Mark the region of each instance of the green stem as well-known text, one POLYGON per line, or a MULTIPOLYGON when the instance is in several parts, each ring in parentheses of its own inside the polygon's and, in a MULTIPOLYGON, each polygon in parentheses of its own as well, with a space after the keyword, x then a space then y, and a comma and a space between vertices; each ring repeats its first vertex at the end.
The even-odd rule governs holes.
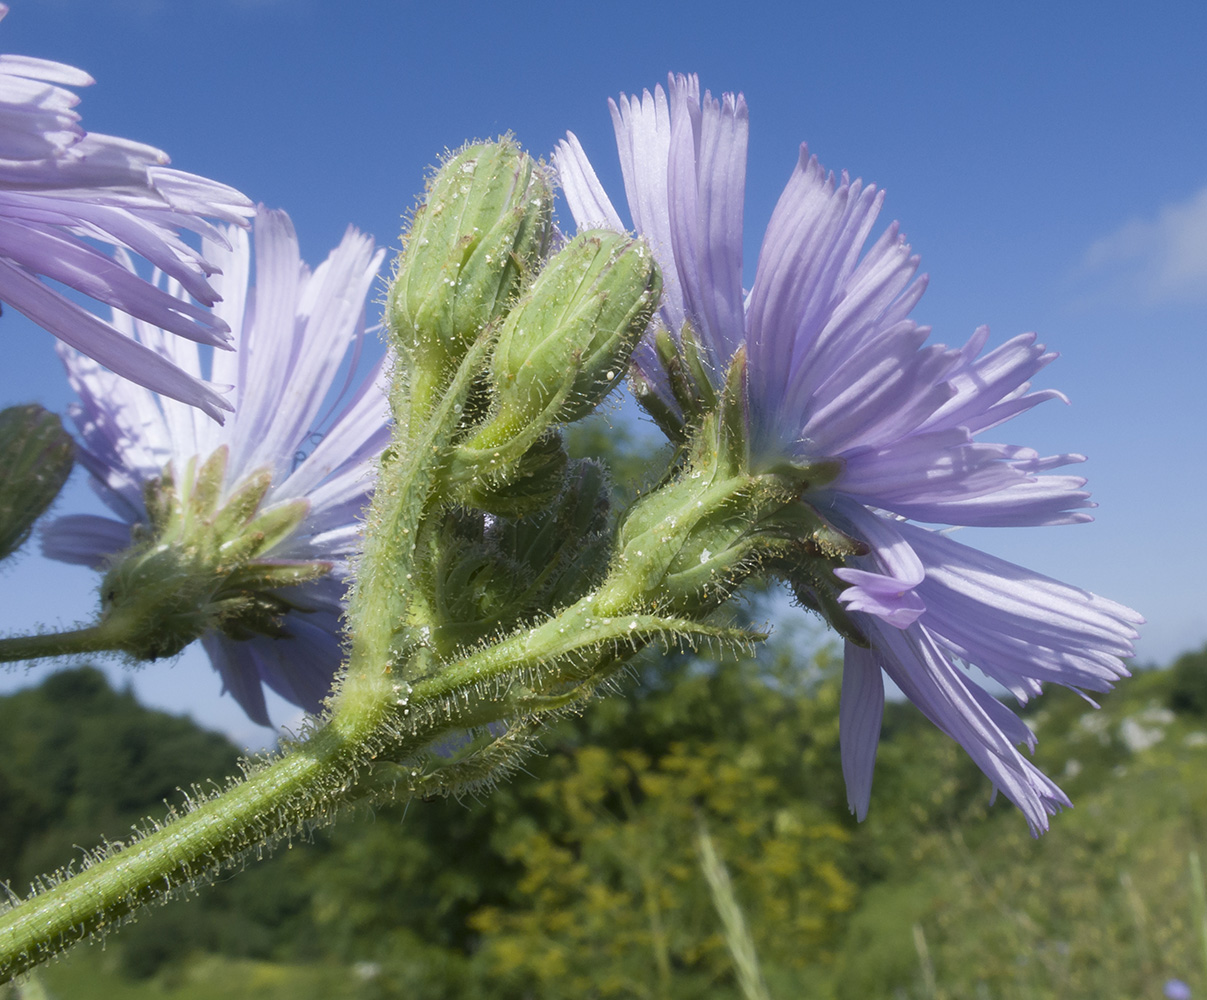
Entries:
POLYGON ((452 690, 452 703, 466 706, 460 712, 446 708, 449 693, 442 687, 411 696, 401 693, 388 671, 364 671, 346 676, 330 723, 303 742, 293 745, 279 758, 214 798, 192 804, 184 815, 172 816, 152 833, 109 855, 56 885, 0 913, 0 985, 79 941, 116 926, 137 910, 176 891, 186 891, 248 855, 333 818, 337 808, 373 792, 372 780, 359 787, 361 776, 369 777, 381 751, 403 760, 448 731, 464 724, 463 713, 470 710, 468 697, 452 690), (409 706, 410 724, 400 722, 403 705, 409 706), (429 696, 442 699, 435 705, 427 704, 429 696))
MULTIPOLYGON (((438 673, 414 684, 412 703, 438 705, 451 703, 465 691, 485 690, 494 685, 508 686, 516 678, 529 677, 535 685, 544 673, 552 685, 601 678, 610 664, 626 659, 653 641, 726 644, 762 638, 730 628, 697 622, 689 618, 640 613, 601 617, 594 612, 590 595, 555 617, 443 666, 438 673)), ((548 689, 549 682, 538 685, 548 689)))
POLYGON ((122 630, 109 621, 102 621, 85 628, 62 632, 0 638, 0 662, 12 662, 92 653, 117 651, 122 648, 122 630))
POLYGON ((358 751, 368 736, 356 727, 331 725, 275 762, 219 796, 199 804, 190 811, 124 849, 116 851, 72 877, 0 915, 0 982, 7 981, 82 939, 105 930, 174 889, 187 889, 245 852, 302 830, 308 821, 331 810, 357 762, 358 751))
POLYGON ((356 785, 384 748, 395 758, 405 758, 444 732, 464 724, 475 711, 468 693, 490 675, 499 676, 551 656, 598 651, 601 644, 628 649, 673 626, 693 627, 691 623, 645 615, 596 623, 577 605, 542 627, 466 658, 402 695, 388 671, 364 670, 347 676, 328 725, 246 780, 163 825, 159 829, 49 889, 0 914, 0 983, 9 980, 78 941, 119 923, 133 912, 173 891, 187 889, 254 850, 270 845, 331 816, 337 805, 359 798, 365 790, 356 785), (409 706, 411 725, 401 725, 397 711, 401 702, 409 706))
MULTIPOLYGON (((352 638, 349 664, 326 726, 244 780, 119 851, 112 852, 78 874, 0 914, 0 983, 81 939, 102 932, 148 903, 187 889, 247 855, 332 816, 336 807, 366 793, 358 784, 378 760, 406 760, 448 729, 542 708, 542 703, 565 695, 566 684, 591 684, 649 641, 731 641, 736 633, 679 616, 648 611, 671 560, 700 519, 723 507, 742 486, 741 479, 710 477, 690 482, 679 496, 643 512, 603 585, 557 616, 445 665, 433 674, 411 673, 417 661, 433 656, 419 626, 432 617, 418 581, 424 519, 438 508, 441 475, 462 424, 461 414, 490 348, 489 336, 482 336, 449 379, 423 385, 411 399, 397 386, 395 439, 385 453, 368 521, 368 535, 348 613, 352 638)), ((96 643, 121 623, 103 623, 75 634, 76 644, 96 643)), ((112 647, 77 645, 61 654, 112 647)))
POLYGON ((396 388, 395 413, 397 423, 393 443, 385 452, 368 518, 364 552, 349 605, 348 618, 352 641, 348 671, 350 676, 366 671, 388 671, 409 656, 411 643, 406 618, 413 589, 419 531, 425 512, 430 508, 433 486, 461 420, 463 408, 492 343, 485 335, 473 345, 441 396, 426 382, 413 388, 423 401, 396 388))
MULTIPOLYGON (((168 822, 140 840, 91 864, 88 868, 0 914, 0 982, 4 982, 84 938, 97 934, 173 891, 184 891, 255 850, 271 845, 333 814, 338 805, 353 798, 357 779, 385 746, 397 754, 413 753, 452 724, 447 713, 417 711, 410 727, 397 725, 410 691, 392 675, 408 602, 408 580, 414 565, 414 541, 449 445, 459 425, 461 408, 490 345, 485 337, 470 352, 441 395, 426 393, 432 404, 425 412, 410 408, 385 456, 369 520, 371 526, 352 604, 354 614, 352 657, 327 725, 248 778, 168 822)), ((6 641, 14 659, 111 649, 115 624, 104 622, 76 633, 6 641)))

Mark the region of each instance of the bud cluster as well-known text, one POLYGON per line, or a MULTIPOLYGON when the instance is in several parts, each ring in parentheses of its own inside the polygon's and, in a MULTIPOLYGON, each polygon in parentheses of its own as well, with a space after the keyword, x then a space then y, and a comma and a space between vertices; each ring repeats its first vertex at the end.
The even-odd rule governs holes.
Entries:
MULTIPOLYGON (((837 473, 833 468, 751 470, 747 429, 745 355, 740 349, 720 376, 692 331, 653 330, 653 346, 668 376, 659 423, 678 447, 661 481, 607 528, 606 479, 596 465, 569 462, 560 429, 594 411, 623 376, 660 303, 661 275, 652 254, 642 241, 610 231, 583 231, 544 261, 551 223, 544 171, 508 141, 468 147, 445 163, 434 179, 405 244, 390 297, 391 333, 404 361, 395 392, 408 408, 397 448, 431 464, 437 483, 422 503, 397 505, 413 521, 397 521, 407 570, 398 584, 402 629, 394 648, 410 681, 433 675, 443 663, 563 608, 568 631, 612 626, 615 617, 632 615, 632 648, 656 634, 670 642, 700 626, 713 610, 756 570, 797 567, 800 580, 825 579, 846 541, 802 499, 807 490, 837 473), (444 430, 422 437, 415 429, 415 414, 448 423, 444 430)), ((531 643, 511 666, 581 680, 619 660, 614 639, 564 660, 559 640, 541 654, 531 643)), ((393 482, 399 495, 411 487, 411 472, 391 472, 387 458, 378 490, 393 482)))
POLYGON ((837 475, 837 465, 757 467, 750 460, 745 353, 740 349, 721 373, 691 330, 650 330, 663 288, 657 262, 643 241, 610 231, 583 231, 548 256, 550 195, 545 171, 507 141, 468 148, 447 161, 434 178, 405 243, 389 298, 389 320, 396 353, 394 441, 384 454, 369 519, 370 532, 349 608, 351 651, 343 699, 389 685, 389 703, 373 757, 382 781, 395 782, 389 760, 405 767, 407 787, 467 788, 513 767, 546 715, 589 697, 635 653, 650 644, 747 647, 754 635, 710 620, 716 608, 757 571, 789 576, 813 607, 841 612, 831 568, 855 550, 805 499, 837 475), (650 335, 667 374, 660 423, 674 445, 665 468, 629 507, 612 515, 607 474, 596 461, 570 460, 562 437, 565 425, 589 415, 622 380, 639 341, 650 335))

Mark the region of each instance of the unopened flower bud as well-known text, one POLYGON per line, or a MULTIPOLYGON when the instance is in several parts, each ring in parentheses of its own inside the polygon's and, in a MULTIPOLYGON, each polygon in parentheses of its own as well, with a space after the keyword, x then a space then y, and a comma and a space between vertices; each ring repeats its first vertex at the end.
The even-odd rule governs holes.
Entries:
POLYGON ((454 454, 451 481, 458 499, 470 506, 504 517, 516 517, 532 513, 546 506, 561 492, 564 473, 568 459, 559 431, 549 430, 538 436, 533 444, 517 456, 514 449, 484 450, 469 452, 462 449, 454 454))
POLYGON ((561 493, 534 515, 515 518, 498 517, 462 507, 452 509, 445 517, 434 576, 434 601, 440 612, 440 624, 433 627, 428 641, 442 654, 473 645, 579 599, 606 569, 611 534, 608 530, 608 481, 602 467, 593 461, 578 461, 563 474, 561 493))
POLYGON ((548 593, 556 602, 564 604, 576 599, 576 587, 563 581, 567 570, 572 569, 575 575, 587 577, 604 558, 607 525, 610 506, 610 486, 605 467, 594 460, 577 460, 567 469, 563 489, 553 507, 537 516, 513 521, 498 521, 496 534, 500 545, 518 564, 527 566, 532 573, 547 579, 550 587, 548 593))
POLYGON ((551 259, 504 321, 491 362, 495 403, 487 419, 452 453, 447 475, 454 492, 467 505, 506 516, 517 516, 537 510, 560 492, 565 459, 556 425, 578 419, 590 413, 621 380, 634 347, 642 335, 657 304, 662 284, 657 266, 644 243, 609 231, 582 234, 551 259))
POLYGON ((0 413, 0 559, 6 558, 18 549, 29 535, 33 525, 56 498, 71 471, 74 458, 74 443, 62 426, 58 417, 35 404, 8 407, 0 413))
POLYGON ((516 614, 531 616, 551 607, 573 603, 606 565, 612 534, 608 531, 609 485, 603 466, 585 459, 572 463, 562 475, 562 491, 534 515, 513 519, 495 518, 488 536, 512 566, 515 579, 524 581, 527 604, 517 608, 516 614))
POLYGON ((423 205, 416 210, 389 295, 388 318, 396 347, 416 365, 439 367, 459 359, 485 327, 508 309, 547 251, 552 231, 553 190, 547 171, 506 137, 498 142, 470 145, 446 161, 430 182, 423 205))
POLYGON ((540 273, 527 294, 505 320, 493 355, 492 370, 497 391, 498 412, 481 434, 482 441, 503 439, 539 420, 544 427, 556 422, 571 422, 589 414, 622 379, 633 349, 643 334, 658 303, 662 276, 645 243, 620 234, 602 230, 582 233, 558 253, 540 273))

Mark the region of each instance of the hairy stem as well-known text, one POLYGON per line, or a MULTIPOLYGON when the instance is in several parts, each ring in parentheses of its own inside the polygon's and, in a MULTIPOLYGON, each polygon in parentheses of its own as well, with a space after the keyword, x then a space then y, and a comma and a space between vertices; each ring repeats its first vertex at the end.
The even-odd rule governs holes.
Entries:
POLYGON ((619 659, 655 635, 681 634, 707 638, 724 631, 686 621, 644 614, 597 623, 577 605, 538 628, 466 657, 402 693, 388 670, 366 670, 346 676, 330 723, 242 782, 172 818, 159 829, 0 914, 0 984, 76 943, 115 926, 141 907, 188 888, 256 851, 332 818, 338 806, 361 797, 374 786, 358 787, 360 776, 368 776, 381 752, 402 760, 451 729, 478 722, 474 694, 489 677, 498 678, 545 663, 567 664, 578 659, 612 661, 606 650, 623 651, 619 659))
POLYGON ((0 662, 13 662, 103 652, 112 652, 122 648, 122 634, 110 622, 102 621, 87 627, 69 631, 0 638, 0 662))
MULTIPOLYGON (((440 396, 429 391, 430 407, 407 407, 384 458, 369 520, 371 528, 352 601, 352 653, 347 673, 335 699, 329 723, 242 782, 172 818, 154 832, 0 914, 0 982, 6 981, 77 942, 114 926, 141 907, 189 887, 249 854, 331 818, 338 806, 354 797, 357 779, 386 745, 393 754, 412 753, 452 724, 437 713, 418 713, 428 721, 400 736, 396 720, 410 693, 395 677, 406 609, 418 527, 430 504, 437 473, 460 422, 460 411, 490 345, 485 337, 469 353, 440 396)), ((111 649, 113 628, 103 623, 74 633, 4 640, 13 659, 111 649)))
POLYGON ((117 924, 144 905, 192 885, 233 862, 245 852, 288 837, 333 808, 349 783, 369 735, 355 725, 340 726, 333 723, 247 780, 202 803, 143 838, 0 915, 0 982, 7 981, 77 942, 117 924))
POLYGON ((490 339, 484 336, 473 345, 441 396, 428 386, 423 392, 424 404, 397 385, 394 390, 395 438, 383 455, 377 486, 368 516, 365 546, 347 616, 352 643, 348 672, 350 676, 372 671, 387 673, 410 655, 405 617, 412 592, 420 525, 430 505, 437 474, 460 423, 464 404, 490 348, 490 339))

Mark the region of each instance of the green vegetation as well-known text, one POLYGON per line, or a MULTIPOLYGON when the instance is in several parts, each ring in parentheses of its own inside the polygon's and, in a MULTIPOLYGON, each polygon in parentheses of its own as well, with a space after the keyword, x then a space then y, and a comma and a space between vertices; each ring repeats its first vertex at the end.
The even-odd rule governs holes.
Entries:
MULTIPOLYGON (((199 729, 192 721, 141 708, 129 691, 115 693, 99 670, 84 668, 51 675, 37 688, 0 698, 0 881, 21 896, 40 875, 83 863, 86 850, 105 840, 117 844, 147 817, 163 813, 164 801, 179 803, 192 786, 237 773, 238 752, 224 737, 199 729)), ((293 932, 292 918, 305 913, 307 901, 294 878, 282 877, 290 859, 282 856, 273 866, 254 866, 240 878, 204 889, 190 905, 173 905, 124 929, 113 952, 122 975, 145 978, 196 949, 234 956, 264 958, 281 954, 277 943, 293 932)))
MULTIPOLYGON (((781 635, 749 663, 684 658, 642 666, 617 694, 548 732, 528 771, 480 802, 429 801, 358 817, 148 918, 44 971, 43 983, 58 1000, 238 998, 738 998, 742 989, 699 855, 701 822, 729 877, 770 997, 838 1000, 1159 998, 1166 978, 1184 978, 1199 995, 1207 982, 1189 857, 1207 846, 1207 650, 1183 657, 1170 670, 1141 672, 1095 710, 1070 692, 1049 691, 1029 718, 1041 738, 1037 761, 1078 804, 1037 841, 1009 804, 990 805, 985 781, 962 753, 904 704, 889 704, 870 818, 860 826, 847 816, 837 748, 837 662, 811 633, 781 635)), ((14 891, 42 870, 81 858, 76 846, 117 837, 191 782, 234 771, 234 748, 187 722, 143 709, 90 668, 55 674, 40 687, 0 699, 0 865, 14 891)))

